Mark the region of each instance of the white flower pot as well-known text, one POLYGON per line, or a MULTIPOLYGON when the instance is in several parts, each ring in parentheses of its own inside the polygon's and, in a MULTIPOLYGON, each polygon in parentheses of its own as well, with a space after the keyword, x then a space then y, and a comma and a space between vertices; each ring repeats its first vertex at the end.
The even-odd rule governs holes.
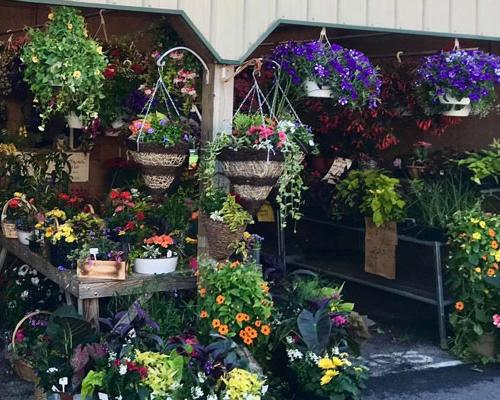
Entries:
POLYGON ((174 272, 176 269, 178 258, 176 255, 175 257, 155 259, 140 259, 142 258, 135 259, 134 268, 134 272, 149 275, 170 273, 174 272))
POLYGON ((83 129, 83 125, 79 117, 73 112, 66 116, 68 127, 74 129, 83 129))
POLYGON ((461 117, 465 117, 469 116, 471 111, 470 98, 466 97, 460 99, 456 99, 455 97, 447 95, 442 96, 438 96, 439 102, 442 104, 450 106, 450 109, 442 112, 442 115, 449 116, 461 117))
POLYGON ((29 245, 29 239, 32 235, 33 233, 32 231, 26 232, 28 231, 23 231, 17 230, 17 236, 20 243, 27 246, 29 245))
POLYGON ((313 80, 308 79, 304 81, 304 86, 308 97, 327 98, 328 98, 332 97, 332 93, 330 87, 326 85, 321 87, 317 84, 317 82, 313 80))

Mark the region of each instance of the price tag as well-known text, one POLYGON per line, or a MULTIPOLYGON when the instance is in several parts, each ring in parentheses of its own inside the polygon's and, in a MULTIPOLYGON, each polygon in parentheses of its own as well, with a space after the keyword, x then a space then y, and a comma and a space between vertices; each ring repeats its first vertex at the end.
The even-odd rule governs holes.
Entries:
POLYGON ((94 259, 97 259, 97 255, 99 254, 99 249, 97 248, 90 248, 89 251, 90 255, 94 257, 94 259))

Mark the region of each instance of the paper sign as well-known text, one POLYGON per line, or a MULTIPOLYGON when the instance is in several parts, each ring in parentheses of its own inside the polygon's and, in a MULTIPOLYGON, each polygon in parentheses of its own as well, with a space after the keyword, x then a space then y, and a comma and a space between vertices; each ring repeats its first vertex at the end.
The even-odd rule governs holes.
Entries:
POLYGON ((333 162, 329 170, 326 175, 321 179, 326 181, 330 184, 336 184, 339 180, 341 175, 350 168, 352 164, 352 160, 346 158, 342 158, 338 157, 333 162))
POLYGON ((270 203, 266 201, 261 207, 258 212, 257 215, 257 221, 260 222, 273 222, 275 221, 274 212, 272 207, 270 203))
POLYGON ((71 165, 71 176, 72 182, 88 182, 89 178, 90 153, 76 152, 68 152, 69 155, 70 153, 69 162, 71 165))

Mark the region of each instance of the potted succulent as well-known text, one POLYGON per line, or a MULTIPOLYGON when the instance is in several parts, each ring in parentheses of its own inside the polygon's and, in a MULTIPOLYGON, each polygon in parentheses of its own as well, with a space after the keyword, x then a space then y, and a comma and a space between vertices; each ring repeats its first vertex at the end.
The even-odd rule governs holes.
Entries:
POLYGON ((140 166, 146 186, 154 194, 162 194, 167 191, 181 173, 183 167, 186 167, 189 153, 189 143, 191 139, 189 122, 185 120, 173 120, 158 111, 133 122, 129 127, 131 135, 128 141, 128 147, 134 160, 140 166))
POLYGON ((133 253, 134 258, 134 272, 149 275, 171 273, 175 271, 178 263, 178 256, 176 243, 173 237, 164 233, 163 235, 155 235, 145 239, 141 248, 137 250, 133 253))
POLYGON ((84 19, 76 8, 71 7, 56 7, 49 13, 46 29, 32 29, 28 31, 29 41, 22 49, 22 59, 26 67, 24 77, 35 97, 34 101, 39 109, 42 122, 39 128, 43 132, 45 123, 54 113, 61 113, 68 115, 68 123, 77 128, 84 128, 94 119, 98 116, 100 102, 104 96, 103 91, 104 73, 107 63, 106 58, 103 54, 101 46, 88 35, 84 19))
POLYGON ((237 203, 235 195, 227 194, 219 189, 203 196, 200 202, 200 222, 203 226, 205 230, 207 238, 209 255, 216 260, 225 260, 234 252, 235 248, 233 245, 240 241, 243 237, 247 224, 253 223, 252 217, 241 205, 237 203))
POLYGON ((292 84, 296 86, 302 84, 306 94, 310 97, 324 97, 331 98, 340 105, 355 109, 360 109, 366 107, 375 108, 379 102, 380 87, 382 83, 377 70, 363 53, 356 50, 344 48, 336 44, 332 44, 322 40, 303 42, 304 43, 289 42, 279 45, 274 49, 272 57, 281 67, 282 71, 289 76, 292 84))
POLYGON ((301 175, 303 168, 302 162, 306 152, 315 151, 315 144, 310 130, 302 124, 283 119, 279 121, 275 118, 267 117, 261 114, 247 114, 239 113, 234 116, 233 133, 220 133, 206 147, 200 167, 200 178, 207 193, 212 193, 214 189, 213 178, 216 172, 216 164, 218 160, 221 164, 222 172, 231 182, 233 191, 239 196, 240 202, 252 215, 256 214, 274 186, 278 185, 277 201, 279 205, 283 224, 286 225, 286 217, 290 215, 295 220, 300 219, 301 196, 304 185, 301 175))
POLYGON ((418 70, 419 77, 416 83, 419 101, 427 114, 442 114, 448 116, 466 117, 470 114, 484 117, 491 111, 496 102, 495 85, 500 83, 500 57, 477 50, 467 50, 455 49, 449 52, 443 52, 425 58, 423 63, 418 70))

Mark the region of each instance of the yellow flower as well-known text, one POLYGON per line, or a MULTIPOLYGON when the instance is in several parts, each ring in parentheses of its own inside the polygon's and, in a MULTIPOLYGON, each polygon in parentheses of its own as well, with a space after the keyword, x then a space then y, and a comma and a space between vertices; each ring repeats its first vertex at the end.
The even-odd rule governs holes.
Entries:
POLYGON ((19 199, 23 197, 23 193, 19 192, 15 192, 14 195, 15 198, 19 198, 19 199))
POLYGON ((70 31, 73 29, 73 25, 70 23, 69 24, 68 22, 67 27, 70 31))
POLYGON ((86 28, 84 30, 83 36, 84 34, 84 37, 88 37, 88 32, 86 28))
POLYGON ((103 53, 102 48, 101 46, 97 46, 96 49, 97 53, 102 55, 103 53))
POLYGON ((197 239, 192 238, 190 237, 186 237, 185 240, 186 244, 196 244, 198 242, 197 239))
POLYGON ((481 268, 479 267, 477 267, 473 270, 477 273, 481 273, 481 268))
POLYGON ((320 381, 320 385, 325 385, 331 382, 331 381, 334 377, 339 375, 339 371, 333 370, 329 369, 331 370, 327 370, 323 376, 320 381))
POLYGON ((484 229, 485 227, 486 229, 486 225, 485 221, 480 221, 479 224, 480 227, 484 229))
POLYGON ((472 235, 472 239, 476 240, 480 240, 481 238, 481 233, 479 232, 474 232, 472 235))
POLYGON ((79 79, 81 76, 81 72, 77 70, 73 72, 73 77, 77 79, 79 79))
POLYGON ((65 241, 68 243, 73 243, 76 239, 76 237, 72 235, 69 235, 71 236, 66 237, 65 241))
POLYGON ((33 63, 38 63, 39 61, 38 57, 34 55, 31 57, 31 59, 33 63))
POLYGON ((54 14, 53 13, 49 13, 47 17, 49 21, 50 20, 53 20, 54 18, 54 14))
POLYGON ((476 218, 472 218, 471 217, 470 222, 474 224, 478 224, 480 220, 476 218))
POLYGON ((249 240, 251 236, 252 235, 248 232, 246 230, 243 234, 244 241, 245 240, 249 240))
POLYGON ((497 250, 495 253, 495 261, 500 262, 500 250, 497 250))
POLYGON ((327 358, 323 358, 318 361, 318 367, 322 369, 331 369, 335 368, 335 367, 331 359, 327 358))
POLYGON ((127 233, 126 232, 122 230, 118 232, 118 236, 123 236, 127 233))
POLYGON ((342 360, 338 357, 333 357, 332 360, 332 362, 336 368, 337 367, 342 366, 344 364, 342 360))

